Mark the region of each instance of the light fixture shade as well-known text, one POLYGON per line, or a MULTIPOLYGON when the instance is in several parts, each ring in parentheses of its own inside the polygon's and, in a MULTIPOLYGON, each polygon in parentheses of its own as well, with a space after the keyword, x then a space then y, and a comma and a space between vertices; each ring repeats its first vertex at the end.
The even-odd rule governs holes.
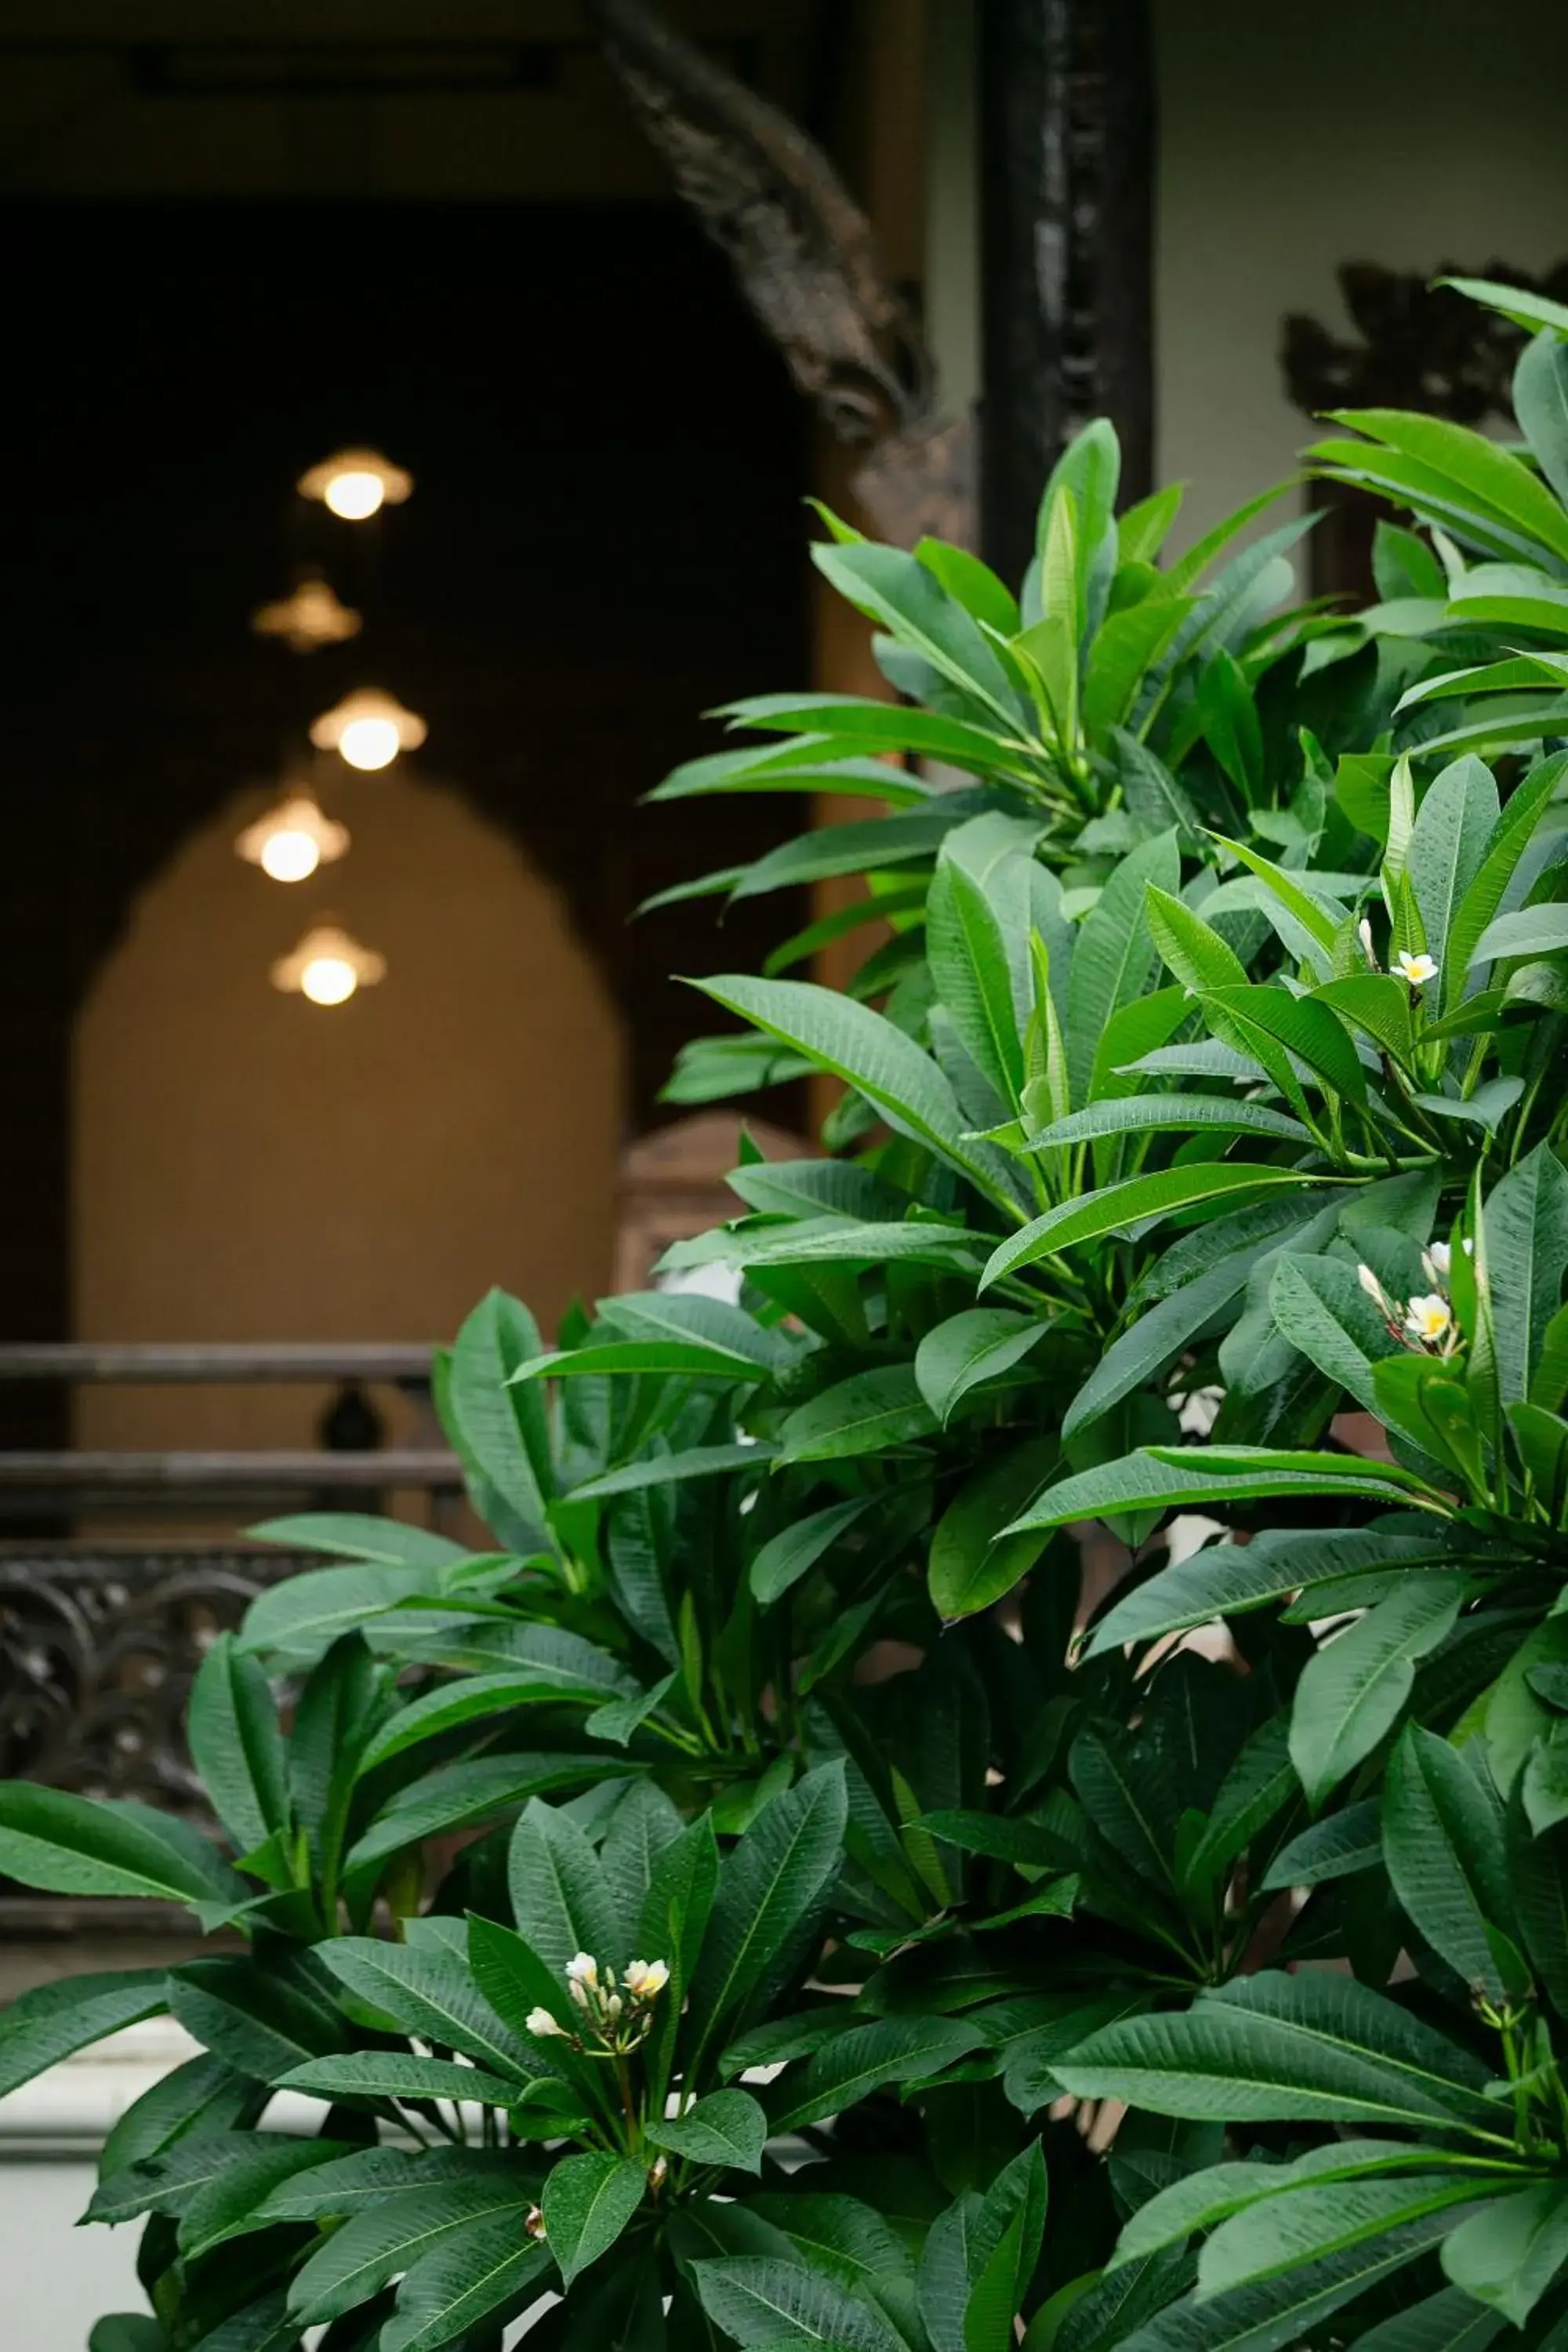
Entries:
POLYGON ((316 578, 301 582, 289 597, 261 606, 252 614, 250 625, 254 634, 279 638, 296 652, 308 653, 326 645, 343 642, 360 633, 363 616, 341 603, 329 583, 316 578))
POLYGON ((378 983, 385 975, 386 961, 379 952, 365 949, 335 924, 321 924, 306 932, 291 954, 279 960, 271 966, 271 983, 281 992, 300 993, 314 1003, 330 1007, 345 1002, 362 988, 378 983))
POLYGON ((324 502, 334 514, 346 520, 366 520, 384 504, 399 504, 408 498, 414 486, 412 477, 372 449, 346 447, 300 476, 297 487, 303 496, 324 502))
POLYGON ((423 719, 378 689, 360 689, 316 719, 310 726, 310 740, 319 749, 336 750, 348 764, 366 772, 386 767, 403 751, 416 749, 426 739, 427 729, 423 719))
POLYGON ((288 883, 306 879, 321 866, 339 859, 350 846, 350 835, 346 826, 323 815, 312 795, 298 793, 282 800, 236 838, 236 852, 246 861, 258 865, 272 878, 288 883))

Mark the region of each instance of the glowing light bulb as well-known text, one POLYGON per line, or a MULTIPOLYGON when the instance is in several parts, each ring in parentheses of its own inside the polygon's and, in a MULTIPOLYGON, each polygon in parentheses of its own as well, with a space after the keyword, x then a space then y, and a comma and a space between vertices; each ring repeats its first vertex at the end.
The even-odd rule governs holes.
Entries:
POLYGON ((315 840, 307 833, 285 829, 273 834, 262 848, 259 863, 269 878, 287 883, 307 879, 321 864, 321 850, 315 840))
POLYGON ((364 948, 335 924, 328 923, 312 928, 301 940, 292 953, 272 965, 271 983, 282 992, 304 994, 307 1000, 324 1008, 339 1005, 352 998, 361 988, 379 982, 385 975, 386 961, 379 952, 364 948))
POLYGON ((352 720, 343 727, 337 744, 340 754, 351 766, 364 772, 377 771, 389 765, 401 749, 400 733, 395 722, 376 716, 352 720))
POLYGON ((371 518, 384 506, 401 503, 411 494, 414 480, 406 471, 389 463, 376 451, 359 447, 342 449, 301 476, 297 486, 302 495, 324 502, 341 519, 355 521, 371 518))
POLYGON ((237 837, 235 845, 239 856, 260 867, 270 878, 286 884, 306 880, 320 866, 341 857, 349 846, 348 828, 324 816, 310 792, 298 792, 286 798, 237 837))
POLYGON ((300 985, 301 992, 312 1002, 324 1006, 331 1006, 343 1003, 356 992, 360 980, 352 963, 341 956, 322 955, 312 958, 305 966, 300 975, 300 985))
POLYGON ((368 519, 381 508, 384 499, 384 487, 378 474, 367 470, 349 469, 333 476, 324 490, 324 502, 332 512, 344 520, 356 520, 368 519))
POLYGON ((402 751, 416 749, 425 740, 427 730, 422 717, 400 705, 394 698, 377 689, 362 689, 351 694, 333 709, 319 715, 310 727, 311 740, 319 749, 337 751, 349 764, 363 772, 385 768, 402 751))

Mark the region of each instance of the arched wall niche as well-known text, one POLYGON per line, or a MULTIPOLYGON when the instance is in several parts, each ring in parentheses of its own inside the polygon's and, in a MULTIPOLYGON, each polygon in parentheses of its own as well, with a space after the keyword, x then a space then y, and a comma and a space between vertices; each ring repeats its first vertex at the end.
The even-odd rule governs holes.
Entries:
MULTIPOLYGON (((233 836, 259 803, 237 793, 184 836, 137 898, 89 982, 75 1024, 71 1075, 73 1328, 85 1339, 444 1339, 492 1281, 527 1298, 549 1331, 572 1296, 604 1290, 612 1266, 616 1163, 626 1114, 626 1024, 559 889, 458 787, 396 769, 359 783, 348 809, 354 836, 349 864, 295 889, 271 883, 234 856, 233 836), (339 1008, 322 1009, 269 985, 268 965, 329 908, 388 960, 387 978, 339 1008)), ((87 1390, 78 1402, 77 1439, 92 1446, 309 1444, 325 1396, 304 1389, 87 1390)))

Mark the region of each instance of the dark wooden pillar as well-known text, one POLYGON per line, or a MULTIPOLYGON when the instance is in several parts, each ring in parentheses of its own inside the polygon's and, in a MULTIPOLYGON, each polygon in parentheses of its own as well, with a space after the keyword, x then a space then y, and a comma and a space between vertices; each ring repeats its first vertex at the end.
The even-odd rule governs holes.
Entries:
POLYGON ((984 394, 982 449, 982 543, 989 562, 1016 582, 1033 552, 1034 520, 1041 487, 1067 438, 1097 414, 1110 416, 1121 439, 1123 499, 1141 497, 1152 480, 1152 217, 1155 115, 1149 0, 981 0, 981 145, 984 394))

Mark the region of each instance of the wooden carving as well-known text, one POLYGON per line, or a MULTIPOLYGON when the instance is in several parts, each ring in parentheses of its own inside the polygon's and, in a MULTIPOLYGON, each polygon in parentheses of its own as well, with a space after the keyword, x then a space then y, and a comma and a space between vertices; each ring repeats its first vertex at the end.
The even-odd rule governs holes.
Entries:
POLYGON ((869 223, 822 150, 796 123, 664 23, 642 0, 587 0, 587 16, 646 134, 668 168, 678 191, 730 262, 745 301, 780 351, 794 380, 841 440, 869 451, 855 486, 879 530, 908 543, 928 530, 966 542, 973 533, 973 462, 969 420, 942 420, 936 412, 933 366, 913 306, 888 274, 869 223))

